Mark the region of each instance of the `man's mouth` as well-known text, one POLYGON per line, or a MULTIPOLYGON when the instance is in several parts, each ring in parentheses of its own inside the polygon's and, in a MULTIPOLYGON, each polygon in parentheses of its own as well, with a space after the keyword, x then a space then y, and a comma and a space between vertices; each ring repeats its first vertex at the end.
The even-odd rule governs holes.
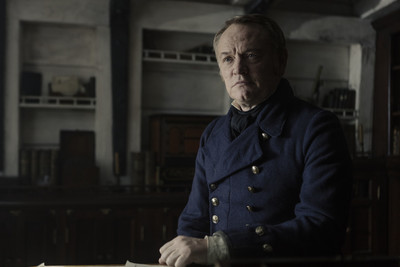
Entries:
POLYGON ((248 85, 250 82, 249 81, 245 81, 241 80, 242 81, 236 81, 238 82, 234 83, 233 87, 238 86, 244 85, 248 85))

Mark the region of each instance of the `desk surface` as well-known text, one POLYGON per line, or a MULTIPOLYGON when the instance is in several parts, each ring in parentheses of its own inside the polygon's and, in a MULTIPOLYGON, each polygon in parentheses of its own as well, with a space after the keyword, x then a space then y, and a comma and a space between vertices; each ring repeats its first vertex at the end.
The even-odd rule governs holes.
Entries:
POLYGON ((272 258, 257 260, 236 260, 227 262, 223 262, 215 265, 215 267, 266 267, 264 266, 273 267, 400 267, 400 256, 336 256, 338 257, 294 258, 272 258))
MULTIPOLYGON (((355 257, 351 256, 339 256, 335 257, 313 258, 274 258, 247 260, 235 260, 215 263, 213 267, 266 267, 264 266, 272 267, 400 267, 400 256, 359 256, 355 257)), ((125 265, 80 265, 50 266, 42 264, 38 266, 32 266, 35 267, 161 267, 166 265, 152 264, 148 264, 134 263, 127 261, 125 265)))
POLYGON ((127 261, 125 265, 84 265, 46 265, 43 263, 37 266, 31 266, 34 267, 156 267, 161 267, 165 265, 153 264, 148 264, 134 263, 127 261))

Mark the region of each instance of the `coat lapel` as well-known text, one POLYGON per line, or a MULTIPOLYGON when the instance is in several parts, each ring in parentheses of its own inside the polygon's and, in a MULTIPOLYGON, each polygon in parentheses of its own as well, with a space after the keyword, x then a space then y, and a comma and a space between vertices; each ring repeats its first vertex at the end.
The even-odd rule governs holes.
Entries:
POLYGON ((236 138, 232 140, 230 132, 230 125, 231 111, 223 118, 219 128, 214 130, 204 149, 205 156, 210 159, 209 163, 212 170, 208 169, 208 175, 207 179, 211 184, 225 178, 240 170, 253 164, 263 156, 262 141, 260 139, 260 133, 264 132, 273 137, 280 136, 287 118, 290 106, 289 104, 293 98, 293 94, 291 89, 287 82, 283 81, 274 95, 269 99, 267 104, 257 117, 256 122, 251 125, 236 138))
POLYGON ((253 124, 244 131, 249 133, 247 134, 242 134, 234 140, 223 144, 217 144, 220 146, 219 148, 222 153, 215 153, 215 155, 218 155, 218 158, 214 158, 214 173, 213 177, 210 177, 210 182, 215 182, 228 176, 249 165, 258 159, 262 156, 262 151, 258 137, 257 125, 253 124))

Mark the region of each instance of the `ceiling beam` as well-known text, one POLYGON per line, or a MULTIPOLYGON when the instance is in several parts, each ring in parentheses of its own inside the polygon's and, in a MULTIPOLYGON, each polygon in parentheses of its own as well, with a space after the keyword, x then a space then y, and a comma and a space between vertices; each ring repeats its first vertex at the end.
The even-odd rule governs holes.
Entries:
POLYGON ((230 0, 230 4, 233 5, 243 6, 247 5, 251 2, 253 1, 251 0, 230 0))

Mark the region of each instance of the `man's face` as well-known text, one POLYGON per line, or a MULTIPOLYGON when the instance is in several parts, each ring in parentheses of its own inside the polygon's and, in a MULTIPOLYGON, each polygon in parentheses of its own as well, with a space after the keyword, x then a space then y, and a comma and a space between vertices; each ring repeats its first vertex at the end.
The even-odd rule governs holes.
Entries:
POLYGON ((221 76, 225 84, 229 96, 237 102, 244 111, 249 110, 269 97, 274 92, 283 73, 285 67, 283 63, 279 62, 279 58, 268 33, 265 32, 260 25, 254 24, 247 25, 237 24, 231 24, 221 36, 216 47, 216 54, 221 76))

